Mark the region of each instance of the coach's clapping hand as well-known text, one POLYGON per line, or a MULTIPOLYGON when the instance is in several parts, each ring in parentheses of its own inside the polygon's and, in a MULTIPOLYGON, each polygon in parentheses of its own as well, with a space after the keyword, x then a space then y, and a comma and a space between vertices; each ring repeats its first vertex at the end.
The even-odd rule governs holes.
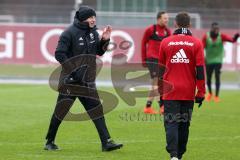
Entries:
POLYGON ((111 35, 112 29, 112 27, 108 25, 108 26, 103 29, 102 38, 104 40, 109 40, 111 35))

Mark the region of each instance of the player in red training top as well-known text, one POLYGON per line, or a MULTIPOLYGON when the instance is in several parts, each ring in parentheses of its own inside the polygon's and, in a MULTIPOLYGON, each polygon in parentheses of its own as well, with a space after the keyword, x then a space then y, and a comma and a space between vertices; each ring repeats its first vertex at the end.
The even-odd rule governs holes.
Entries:
POLYGON ((151 88, 147 99, 147 103, 145 108, 144 109, 144 113, 149 114, 153 114, 158 113, 151 108, 152 102, 156 96, 160 107, 160 113, 163 113, 163 109, 158 91, 158 67, 158 56, 160 44, 163 39, 167 37, 171 34, 170 30, 167 28, 168 22, 168 15, 167 13, 163 11, 164 12, 159 12, 157 15, 157 24, 152 25, 145 30, 144 35, 142 41, 142 49, 141 47, 142 53, 142 62, 143 66, 148 68, 150 73, 151 79, 151 88))
MULTIPOLYGON (((194 104, 194 98, 196 103, 199 103, 199 107, 201 106, 204 99, 205 92, 204 59, 204 53, 202 43, 201 41, 193 37, 191 31, 188 29, 190 25, 190 17, 187 12, 182 12, 176 15, 175 21, 177 29, 175 31, 172 36, 164 39, 161 43, 159 55, 159 63, 166 66, 165 72, 161 73, 159 77, 166 81, 167 81, 173 85, 173 89, 172 91, 162 95, 164 107, 164 123, 166 134, 167 144, 166 148, 170 155, 172 160, 176 160, 181 159, 183 154, 185 153, 188 139, 189 129, 192 112, 194 104), (197 87, 197 92, 195 95, 196 89, 197 87)), ((164 84, 162 84, 164 89, 164 84)))

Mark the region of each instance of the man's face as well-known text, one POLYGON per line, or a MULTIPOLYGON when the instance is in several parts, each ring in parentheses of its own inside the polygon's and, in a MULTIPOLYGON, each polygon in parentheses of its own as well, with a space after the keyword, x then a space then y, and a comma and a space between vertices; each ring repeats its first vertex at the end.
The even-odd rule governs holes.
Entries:
POLYGON ((219 27, 217 26, 212 26, 211 31, 216 34, 220 33, 219 32, 219 27))
POLYGON ((96 18, 97 17, 94 16, 90 17, 83 22, 87 22, 88 23, 90 28, 93 28, 96 24, 96 18))
POLYGON ((168 25, 169 17, 167 13, 165 13, 161 15, 162 16, 157 19, 157 23, 161 26, 165 26, 166 27, 168 25))

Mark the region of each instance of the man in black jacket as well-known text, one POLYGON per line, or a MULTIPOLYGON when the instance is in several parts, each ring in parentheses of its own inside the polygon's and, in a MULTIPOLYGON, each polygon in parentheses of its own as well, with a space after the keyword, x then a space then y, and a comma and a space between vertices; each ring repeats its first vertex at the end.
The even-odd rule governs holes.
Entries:
POLYGON ((102 147, 102 151, 110 151, 118 149, 122 147, 122 144, 116 144, 110 137, 105 121, 103 114, 103 110, 102 105, 99 99, 95 84, 96 70, 96 55, 103 55, 106 50, 106 46, 109 44, 112 28, 108 25, 104 30, 100 41, 99 36, 96 30, 96 15, 95 11, 91 8, 87 6, 81 6, 75 15, 73 24, 64 31, 61 35, 59 39, 57 47, 55 53, 55 57, 58 62, 62 65, 62 71, 60 77, 58 89, 59 93, 55 110, 52 116, 46 139, 47 140, 44 150, 57 150, 58 146, 54 142, 57 132, 59 126, 66 115, 70 109, 76 98, 78 98, 86 110, 93 122, 98 132, 101 141, 102 147), (82 92, 86 95, 78 94, 72 94, 77 87, 80 86, 87 91, 82 92), (74 86, 72 91, 67 88, 67 85, 74 86), (80 60, 81 66, 77 65, 78 61, 76 61, 76 57, 80 57, 77 60, 80 60), (90 112, 96 109, 97 107, 97 113, 90 112))

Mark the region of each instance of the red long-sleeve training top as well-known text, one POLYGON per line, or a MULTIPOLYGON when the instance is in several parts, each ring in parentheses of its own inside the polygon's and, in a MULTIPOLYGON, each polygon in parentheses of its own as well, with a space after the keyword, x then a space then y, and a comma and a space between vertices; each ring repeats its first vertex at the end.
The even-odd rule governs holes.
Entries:
MULTIPOLYGON (((159 54, 159 63, 165 65, 167 69, 163 76, 163 80, 167 81, 173 85, 172 91, 163 95, 163 100, 194 100, 195 96, 196 89, 197 87, 197 92, 196 97, 204 97, 205 91, 205 82, 204 69, 205 71, 204 64, 205 66, 204 58, 204 54, 203 47, 201 41, 197 39, 190 35, 182 34, 176 34, 164 39, 161 43, 159 54), (202 68, 201 75, 197 75, 197 67, 202 68), (196 77, 202 77, 199 79, 196 77)), ((164 83, 163 86, 164 89, 164 83)))

